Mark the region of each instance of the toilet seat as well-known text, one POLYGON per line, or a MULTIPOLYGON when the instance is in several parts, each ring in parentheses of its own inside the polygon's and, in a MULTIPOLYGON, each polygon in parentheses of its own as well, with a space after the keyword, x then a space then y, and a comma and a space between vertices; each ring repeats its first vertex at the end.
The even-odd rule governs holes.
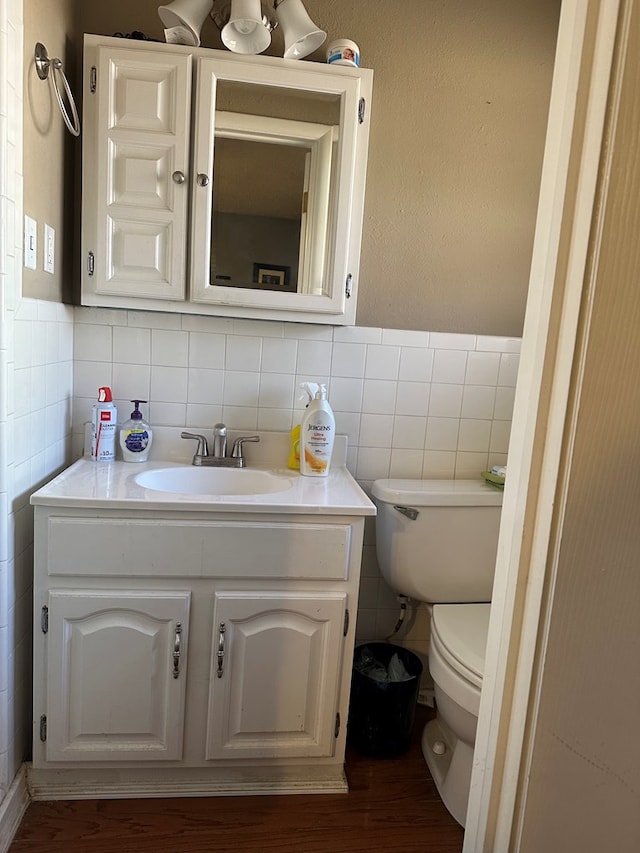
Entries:
POLYGON ((429 655, 430 670, 435 682, 459 704, 471 713, 477 715, 484 672, 485 653, 490 611, 490 603, 480 604, 441 604, 433 606, 431 624, 431 645, 429 655))
POLYGON ((478 603, 474 604, 443 604, 433 605, 431 627, 432 637, 439 643, 441 652, 455 670, 473 684, 480 687, 484 673, 485 653, 490 611, 490 603, 478 603))

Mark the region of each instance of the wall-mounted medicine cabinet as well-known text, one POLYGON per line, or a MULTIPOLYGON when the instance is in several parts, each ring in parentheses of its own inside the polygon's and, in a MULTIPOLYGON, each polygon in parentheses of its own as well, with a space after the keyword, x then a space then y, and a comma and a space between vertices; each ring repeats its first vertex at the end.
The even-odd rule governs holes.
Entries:
POLYGON ((242 56, 222 51, 87 35, 84 48, 82 304, 87 305, 345 325, 355 322, 373 71, 268 57, 242 56))

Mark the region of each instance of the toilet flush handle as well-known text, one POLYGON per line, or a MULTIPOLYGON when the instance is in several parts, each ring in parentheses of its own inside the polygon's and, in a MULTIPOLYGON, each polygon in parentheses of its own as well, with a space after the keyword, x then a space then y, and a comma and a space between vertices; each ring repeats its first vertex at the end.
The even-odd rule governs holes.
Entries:
POLYGON ((394 509, 407 517, 411 520, 416 520, 420 512, 417 509, 400 505, 394 505, 394 509))

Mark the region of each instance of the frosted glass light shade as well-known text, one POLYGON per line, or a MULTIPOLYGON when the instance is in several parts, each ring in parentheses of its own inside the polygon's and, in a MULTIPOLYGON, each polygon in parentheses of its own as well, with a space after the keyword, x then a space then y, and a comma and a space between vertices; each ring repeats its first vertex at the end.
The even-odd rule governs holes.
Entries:
POLYGON ((226 48, 233 52, 245 54, 257 54, 263 52, 271 43, 271 34, 263 22, 260 0, 232 0, 229 20, 221 30, 221 39, 226 48))
POLYGON ((307 56, 323 44, 326 39, 326 33, 318 28, 310 18, 301 0, 281 0, 276 6, 276 15, 283 32, 285 49, 284 54, 284 59, 299 59, 307 56))
POLYGON ((159 16, 166 29, 182 28, 187 31, 185 35, 195 47, 200 45, 200 33, 203 22, 210 12, 213 6, 213 0, 176 0, 168 5, 161 5, 158 9, 159 16))

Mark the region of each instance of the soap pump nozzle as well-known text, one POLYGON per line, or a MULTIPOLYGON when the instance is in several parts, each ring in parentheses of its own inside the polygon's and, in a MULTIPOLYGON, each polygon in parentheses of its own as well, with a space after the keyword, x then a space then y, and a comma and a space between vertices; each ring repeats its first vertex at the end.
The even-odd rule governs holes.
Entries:
POLYGON ((143 416, 141 411, 139 409, 139 404, 148 402, 145 400, 134 400, 129 401, 134 403, 134 409, 131 413, 130 418, 133 420, 142 420, 143 416))

